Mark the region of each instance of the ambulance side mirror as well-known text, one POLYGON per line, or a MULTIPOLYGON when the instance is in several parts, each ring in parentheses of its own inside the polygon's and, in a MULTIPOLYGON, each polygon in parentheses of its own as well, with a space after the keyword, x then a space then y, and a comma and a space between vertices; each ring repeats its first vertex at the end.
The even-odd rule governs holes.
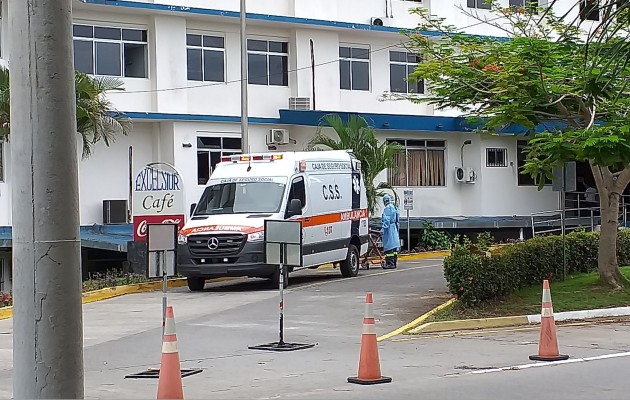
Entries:
POLYGON ((300 200, 298 199, 292 199, 289 204, 287 212, 287 215, 290 219, 290 217, 298 215, 302 215, 302 205, 300 200))
POLYGON ((190 217, 192 217, 196 208, 197 204, 198 203, 193 203, 192 205, 191 203, 190 210, 190 217))

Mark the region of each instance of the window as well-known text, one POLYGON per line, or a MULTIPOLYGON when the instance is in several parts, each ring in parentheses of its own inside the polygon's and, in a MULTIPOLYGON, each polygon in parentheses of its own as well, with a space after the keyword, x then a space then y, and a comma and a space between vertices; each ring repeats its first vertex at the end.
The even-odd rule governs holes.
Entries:
POLYGON ((539 0, 510 0, 509 3, 510 7, 517 9, 521 7, 528 9, 528 11, 533 11, 535 12, 539 4, 539 0))
POLYGON ((467 0, 467 7, 469 8, 486 9, 490 9, 490 4, 487 3, 488 0, 467 0))
MULTIPOLYGON (((538 181, 528 174, 520 174, 523 170, 526 159, 526 155, 524 151, 528 144, 528 140, 517 140, 517 156, 518 186, 538 186, 538 181)), ((545 185, 550 183, 546 180, 545 185)))
POLYGON ((249 84, 276 86, 288 86, 288 43, 285 42, 248 39, 247 43, 248 55, 248 80, 249 84))
POLYGON ((188 80, 196 81, 225 82, 225 38, 218 36, 211 36, 196 34, 187 34, 187 58, 188 80))
POLYGON ((0 141, 0 182, 4 182, 4 142, 0 141))
POLYGON ((424 93, 424 81, 413 82, 409 81, 409 77, 414 71, 420 57, 412 53, 397 51, 390 51, 390 90, 394 93, 424 93))
POLYGON ((147 78, 147 30, 118 28, 74 24, 73 28, 74 58, 75 69, 86 74, 138 78, 147 78))
POLYGON ((220 161, 222 157, 241 153, 241 138, 215 137, 197 137, 197 153, 198 175, 198 185, 205 185, 208 181, 213 170, 220 161))
POLYGON ((300 176, 294 179, 291 186, 287 205, 290 204, 291 200, 296 199, 300 199, 302 206, 303 210, 306 205, 306 200, 307 202, 306 195, 305 182, 304 178, 300 176))
POLYGON ((368 47, 361 48, 359 47, 349 47, 339 46, 340 88, 346 90, 352 90, 369 91, 370 70, 370 51, 368 47))
POLYGON ((486 167, 507 167, 507 149, 503 148, 487 148, 486 157, 486 167))
POLYGON ((286 184, 277 182, 250 182, 235 182, 215 184, 206 188, 195 210, 195 216, 202 216, 228 214, 271 213, 275 213, 279 211, 285 191, 286 184))
POLYGON ((599 21, 600 17, 599 12, 599 0, 580 0, 579 7, 579 11, 580 17, 582 21, 587 20, 595 21, 599 21))
POLYGON ((387 140, 390 142, 396 142, 406 147, 404 152, 395 156, 395 162, 398 167, 397 170, 391 169, 388 172, 388 181, 393 186, 445 186, 445 141, 441 140, 387 140))

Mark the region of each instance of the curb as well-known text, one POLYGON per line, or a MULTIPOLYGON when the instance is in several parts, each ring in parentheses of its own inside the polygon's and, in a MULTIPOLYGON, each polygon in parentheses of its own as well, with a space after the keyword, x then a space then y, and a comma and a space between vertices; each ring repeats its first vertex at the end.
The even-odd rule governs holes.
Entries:
MULTIPOLYGON (((406 331, 409 334, 418 334, 442 332, 452 331, 475 330, 539 324, 541 319, 540 313, 534 315, 514 316, 476 319, 445 321, 426 323, 406 331)), ((618 307, 614 308, 561 312, 554 313, 554 321, 558 322, 565 321, 585 320, 606 317, 613 317, 630 316, 630 307, 618 307)))
POLYGON ((438 306, 426 313, 421 316, 415 320, 395 330, 377 338, 377 342, 383 341, 393 337, 404 333, 416 327, 428 318, 438 312, 450 306, 456 301, 453 297, 446 302, 438 306))
MULTIPOLYGON (((428 259, 446 257, 451 254, 450 250, 446 250, 442 251, 432 251, 409 254, 399 255, 398 261, 406 261, 428 259)), ((334 264, 325 264, 317 268, 320 269, 332 269, 334 264)), ((378 258, 370 258, 369 261, 374 261, 378 260, 378 258)))
MULTIPOLYGON (((154 282, 145 282, 136 284, 111 287, 82 293, 82 304, 85 304, 113 298, 128 294, 150 292, 160 290, 162 289, 162 281, 156 281, 154 282)), ((182 287, 187 285, 186 278, 175 278, 173 279, 169 279, 168 286, 170 288, 182 287)), ((12 306, 0 307, 0 320, 8 319, 12 317, 12 306)), ((228 278, 219 278, 206 280, 210 283, 234 280, 241 278, 228 278)))

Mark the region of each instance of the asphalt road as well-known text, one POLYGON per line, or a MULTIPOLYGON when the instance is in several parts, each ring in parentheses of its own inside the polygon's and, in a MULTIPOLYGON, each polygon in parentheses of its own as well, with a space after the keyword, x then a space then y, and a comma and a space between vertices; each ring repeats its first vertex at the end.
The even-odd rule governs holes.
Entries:
MULTIPOLYGON (((382 374, 393 377, 393 383, 375 386, 359 386, 346 383, 346 378, 357 373, 365 292, 373 291, 378 334, 382 335, 406 323, 442 301, 445 284, 439 259, 402 264, 397 271, 370 270, 361 272, 359 278, 341 279, 337 270, 303 271, 290 278, 292 284, 286 293, 286 320, 285 341, 316 344, 312 349, 285 353, 249 350, 247 346, 277 341, 277 291, 269 290, 261 281, 251 280, 209 285, 203 293, 191 293, 184 289, 175 290, 170 297, 175 313, 180 355, 183 368, 204 368, 202 373, 184 379, 185 397, 189 399, 381 399, 385 398, 470 399, 627 399, 630 385, 626 376, 630 366, 630 323, 558 327, 561 351, 571 355, 570 364, 531 367, 528 356, 537 352, 538 328, 432 335, 417 337, 399 336, 379 344, 382 374), (595 357, 582 362, 582 357, 595 357), (518 366, 504 370, 492 369, 518 366)), ((161 302, 159 292, 125 296, 84 306, 86 391, 87 398, 155 398, 157 387, 156 379, 124 379, 125 375, 159 367, 161 344, 161 302)), ((0 321, 0 398, 11 397, 11 321, 0 321)))
MULTIPOLYGON (((445 301, 445 286, 440 259, 402 263, 397 271, 374 268, 361 272, 357 278, 342 279, 338 269, 304 270, 290 275, 290 287, 285 291, 285 340, 318 344, 315 348, 291 356, 298 364, 315 362, 322 357, 331 361, 318 361, 327 364, 342 356, 353 365, 358 362, 358 347, 360 343, 365 293, 373 292, 379 335, 395 329, 445 301)), ((182 367, 204 368, 204 373, 184 379, 186 387, 195 380, 213 384, 185 390, 187 397, 206 398, 208 390, 221 392, 235 385, 242 385, 235 378, 243 378, 245 382, 260 380, 264 386, 266 360, 280 355, 250 350, 248 346, 276 341, 278 337, 278 293, 263 280, 250 279, 208 284, 204 292, 192 293, 186 288, 172 289, 168 300, 174 308, 182 367), (256 371, 264 371, 262 376, 256 377, 256 371), (215 386, 224 379, 223 385, 215 386)), ((84 305, 84 331, 86 386, 86 396, 96 398, 110 397, 137 398, 153 397, 157 381, 123 379, 125 375, 151 368, 159 368, 161 345, 161 293, 154 292, 126 296, 84 305)), ((11 397, 11 320, 0 321, 0 397, 11 397)), ((249 397, 247 390, 231 393, 237 398, 249 397)), ((294 374, 300 372, 298 367, 291 368, 294 374)), ((282 356, 277 362, 284 363, 282 356)))

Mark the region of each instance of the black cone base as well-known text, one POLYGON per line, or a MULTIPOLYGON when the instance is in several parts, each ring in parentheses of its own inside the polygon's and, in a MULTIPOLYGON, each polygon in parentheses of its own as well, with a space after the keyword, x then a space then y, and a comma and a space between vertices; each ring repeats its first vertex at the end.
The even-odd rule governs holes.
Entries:
POLYGON ((275 342, 271 343, 253 346, 248 346, 249 349, 281 352, 290 351, 301 350, 311 348, 315 346, 314 344, 289 343, 285 342, 279 343, 281 342, 275 342))
POLYGON ((530 358, 528 359, 535 361, 547 361, 545 362, 558 361, 566 360, 570 357, 567 355, 562 355, 546 357, 537 355, 532 355, 528 357, 530 358))
POLYGON ((349 383, 351 383, 365 385, 370 385, 386 383, 391 383, 393 378, 389 377, 383 377, 376 379, 364 380, 360 379, 357 377, 350 377, 347 379, 349 383))

